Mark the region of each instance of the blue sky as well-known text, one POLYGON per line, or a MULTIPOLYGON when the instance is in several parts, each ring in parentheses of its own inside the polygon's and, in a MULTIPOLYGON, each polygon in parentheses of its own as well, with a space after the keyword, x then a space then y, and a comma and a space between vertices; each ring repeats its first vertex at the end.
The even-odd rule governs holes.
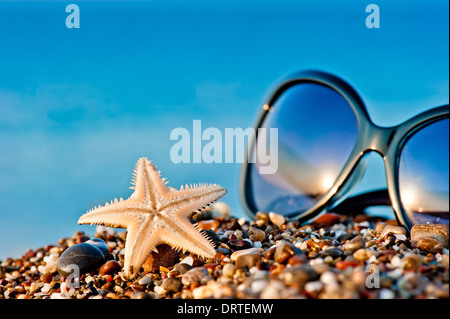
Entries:
MULTIPOLYGON (((350 82, 362 96, 374 121, 382 125, 393 125, 430 107, 448 103, 449 35, 448 3, 441 1, 372 1, 249 1, 166 0, 155 1, 0 1, 0 246, 0 259, 10 256, 19 256, 28 248, 36 248, 69 236, 79 229, 92 233, 95 227, 77 225, 78 217, 92 207, 119 196, 128 197, 132 170, 138 157, 145 156, 154 162, 174 187, 193 182, 221 183, 229 192, 223 200, 231 206, 234 216, 244 216, 238 194, 239 164, 173 164, 168 154, 174 142, 169 140, 170 131, 177 127, 191 128, 193 119, 201 119, 203 127, 252 127, 264 96, 277 80, 286 73, 304 69, 318 69, 335 73, 350 82), (381 29, 367 29, 365 8, 370 2, 380 6, 381 29), (81 29, 67 29, 65 7, 70 3, 79 4, 81 29)), ((363 184, 375 187, 385 185, 379 160, 374 160, 363 184)))

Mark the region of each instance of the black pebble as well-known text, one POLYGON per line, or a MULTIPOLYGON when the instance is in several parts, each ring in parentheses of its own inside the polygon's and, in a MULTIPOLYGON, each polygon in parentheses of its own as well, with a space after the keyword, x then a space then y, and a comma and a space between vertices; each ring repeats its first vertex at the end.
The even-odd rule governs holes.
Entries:
POLYGON ((70 247, 63 252, 58 260, 57 265, 58 272, 63 276, 68 276, 78 267, 80 276, 84 273, 89 272, 99 267, 107 260, 109 255, 107 246, 104 241, 96 238, 70 247))

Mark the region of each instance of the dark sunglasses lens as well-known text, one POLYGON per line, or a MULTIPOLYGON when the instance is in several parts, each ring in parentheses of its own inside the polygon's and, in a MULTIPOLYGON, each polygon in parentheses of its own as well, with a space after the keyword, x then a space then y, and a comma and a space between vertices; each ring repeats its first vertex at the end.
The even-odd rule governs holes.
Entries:
POLYGON ((270 128, 278 128, 278 168, 275 174, 261 174, 259 163, 251 164, 248 189, 255 210, 267 212, 271 211, 286 215, 298 214, 311 208, 333 185, 338 175, 344 166, 356 142, 358 134, 358 125, 356 115, 346 99, 334 90, 323 85, 308 83, 294 85, 287 89, 277 100, 267 115, 261 127, 266 129, 268 133, 270 128))
POLYGON ((416 132, 406 143, 401 152, 399 164, 399 185, 401 202, 411 223, 416 224, 433 223, 448 224, 449 212, 449 118, 431 124, 416 132))

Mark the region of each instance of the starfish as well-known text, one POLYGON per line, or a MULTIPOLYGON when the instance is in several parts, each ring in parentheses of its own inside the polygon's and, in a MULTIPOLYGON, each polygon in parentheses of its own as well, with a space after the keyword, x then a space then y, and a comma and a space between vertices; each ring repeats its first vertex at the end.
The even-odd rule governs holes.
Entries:
POLYGON ((78 221, 79 224, 100 224, 108 227, 127 228, 127 235, 125 246, 124 275, 128 278, 136 276, 145 260, 152 251, 157 252, 156 246, 165 243, 178 250, 188 251, 205 258, 213 258, 216 251, 209 240, 197 230, 197 225, 193 225, 188 219, 192 213, 201 211, 226 193, 226 189, 214 184, 187 185, 179 190, 166 186, 168 182, 160 174, 152 163, 146 158, 140 158, 136 165, 131 189, 135 190, 128 199, 115 200, 102 206, 96 207, 80 217, 78 221))

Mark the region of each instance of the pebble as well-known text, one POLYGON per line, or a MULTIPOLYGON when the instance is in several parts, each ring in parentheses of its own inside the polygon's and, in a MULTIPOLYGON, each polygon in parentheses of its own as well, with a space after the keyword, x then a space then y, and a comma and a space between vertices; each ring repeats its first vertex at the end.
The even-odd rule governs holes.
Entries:
MULTIPOLYGON (((192 265, 185 262, 181 262, 176 264, 175 263, 174 270, 178 271, 180 275, 183 275, 188 271, 193 268, 192 265)), ((191 258, 191 259, 193 258, 189 257, 187 258, 191 258)), ((193 263, 193 260, 192 261, 193 263)))
POLYGON ((48 273, 52 274, 53 273, 57 271, 57 263, 59 256, 58 254, 54 253, 53 253, 48 256, 45 256, 43 259, 45 265, 42 265, 38 266, 38 271, 43 274, 48 273))
POLYGON ((393 299, 395 298, 395 294, 392 290, 384 288, 380 290, 379 295, 379 299, 393 299))
POLYGON ((256 213, 257 225, 261 227, 268 224, 270 219, 268 214, 263 212, 258 212, 256 213), (260 223, 257 222, 260 221, 260 223))
POLYGON ((100 267, 106 260, 108 256, 108 248, 103 240, 96 238, 82 243, 71 246, 62 253, 57 262, 57 269, 60 274, 64 276, 67 276, 73 273, 73 271, 79 271, 80 275, 100 267))
POLYGON ((157 268, 161 267, 161 266, 165 267, 169 267, 174 265, 178 260, 179 251, 166 244, 161 244, 156 247, 158 253, 152 251, 146 259, 142 267, 144 270, 144 272, 150 272, 157 268))
POLYGON ((256 265, 261 259, 261 255, 258 249, 253 251, 248 251, 248 252, 244 254, 240 254, 239 256, 235 257, 236 259, 236 268, 250 268, 256 265))
POLYGON ((337 239, 339 242, 344 243, 348 240, 350 240, 357 236, 357 234, 352 232, 350 233, 345 233, 338 236, 337 239))
POLYGON ((411 232, 411 245, 413 248, 417 248, 421 250, 436 253, 441 252, 444 248, 448 248, 449 231, 449 227, 447 225, 439 224, 417 224, 412 227, 411 232))
POLYGON ((333 247, 330 248, 325 250, 323 250, 321 251, 321 255, 325 257, 330 257, 334 259, 341 258, 345 257, 345 256, 341 249, 333 247))
POLYGON ((208 272, 205 268, 201 267, 197 267, 188 271, 183 275, 182 279, 182 283, 187 286, 188 286, 195 283, 200 283, 200 282, 204 277, 208 276, 208 272))
POLYGON ((281 272, 280 277, 285 283, 285 284, 290 285, 294 284, 298 285, 300 290, 302 289, 307 282, 312 281, 317 279, 318 277, 317 273, 311 267, 307 265, 297 265, 290 267, 286 268, 281 272))
POLYGON ((341 215, 334 213, 325 213, 317 218, 313 223, 313 226, 317 229, 324 227, 330 227, 340 222, 342 217, 341 215))
POLYGON ((262 243, 260 241, 256 241, 253 243, 253 247, 257 248, 261 248, 262 247, 262 243))
POLYGON ((252 246, 251 242, 244 240, 230 240, 228 243, 230 247, 236 250, 248 249, 248 248, 252 247, 252 246))
POLYGON ((332 272, 331 271, 327 271, 323 273, 322 274, 320 277, 320 281, 325 285, 334 287, 339 286, 338 279, 336 275, 332 272))
POLYGON ((377 224, 375 228, 375 232, 377 236, 380 236, 384 229, 388 224, 383 222, 381 222, 377 224))
POLYGON ((182 260, 179 262, 182 263, 186 264, 192 267, 194 262, 193 258, 189 256, 186 257, 182 260))
POLYGON ((256 279, 258 280, 254 280, 251 284, 251 292, 256 295, 260 294, 264 289, 267 285, 267 280, 261 279, 256 279))
POLYGON ((355 237, 343 245, 343 249, 346 250, 350 250, 348 251, 354 252, 359 249, 361 248, 365 248, 366 244, 365 245, 365 241, 361 236, 357 236, 355 237))
POLYGON ((116 261, 115 260, 111 260, 109 261, 108 261, 100 267, 99 272, 100 275, 107 275, 107 274, 111 275, 120 270, 121 268, 120 264, 116 261))
POLYGON ((150 283, 152 282, 152 280, 150 276, 147 275, 145 276, 140 279, 139 278, 138 284, 144 286, 145 286, 150 283))
POLYGON ((162 282, 162 288, 166 290, 167 291, 173 292, 177 292, 181 290, 182 284, 181 280, 178 278, 172 277, 168 277, 170 278, 165 278, 162 282))
POLYGON ((287 262, 290 257, 294 255, 298 254, 302 255, 303 253, 300 249, 289 243, 284 240, 281 240, 279 244, 276 247, 274 254, 274 260, 279 263, 283 263, 287 262))
POLYGON ((324 286, 325 285, 321 282, 323 281, 310 281, 312 282, 307 282, 304 287, 305 291, 312 297, 314 298, 318 298, 319 294, 322 290, 324 286))
POLYGON ((216 232, 220 224, 220 222, 215 220, 201 220, 198 224, 198 229, 201 230, 211 230, 215 232, 216 232))
POLYGON ((341 270, 344 270, 349 267, 355 267, 359 265, 359 263, 354 261, 345 261, 339 260, 341 261, 337 261, 335 266, 337 266, 335 267, 341 270))
POLYGON ((430 236, 426 237, 422 237, 418 239, 417 239, 410 245, 414 248, 416 248, 426 252, 438 253, 442 251, 444 247, 443 248, 442 242, 437 239, 430 236))
POLYGON ((52 281, 53 275, 52 273, 48 272, 49 273, 44 273, 40 278, 43 283, 50 283, 52 281))
POLYGON ((353 257, 357 260, 361 261, 365 261, 375 255, 375 252, 369 249, 368 249, 360 248, 362 249, 358 249, 355 253, 354 251, 353 257))
POLYGON ((143 291, 135 291, 130 294, 131 299, 152 299, 150 294, 147 293, 143 291))
POLYGON ((395 235, 406 235, 406 230, 404 227, 400 226, 398 226, 386 225, 381 233, 379 237, 381 238, 385 238, 389 233, 391 233, 395 235))
POLYGON ((248 248, 248 249, 236 251, 231 254, 230 257, 231 261, 235 261, 236 262, 238 257, 247 254, 254 254, 252 253, 260 254, 260 249, 256 248, 248 248))
POLYGON ((229 278, 233 278, 234 272, 235 274, 236 267, 235 265, 231 263, 226 263, 228 264, 225 264, 222 271, 223 275, 229 278))
POLYGON ((250 239, 255 242, 260 241, 258 242, 263 242, 265 238, 265 233, 264 231, 254 227, 251 227, 248 232, 249 239, 250 239))
POLYGON ((223 202, 217 202, 212 205, 212 210, 222 216, 226 217, 230 217, 230 210, 229 205, 223 202))
POLYGON ((272 212, 269 212, 269 218, 270 220, 275 226, 280 227, 287 221, 283 215, 272 212))

